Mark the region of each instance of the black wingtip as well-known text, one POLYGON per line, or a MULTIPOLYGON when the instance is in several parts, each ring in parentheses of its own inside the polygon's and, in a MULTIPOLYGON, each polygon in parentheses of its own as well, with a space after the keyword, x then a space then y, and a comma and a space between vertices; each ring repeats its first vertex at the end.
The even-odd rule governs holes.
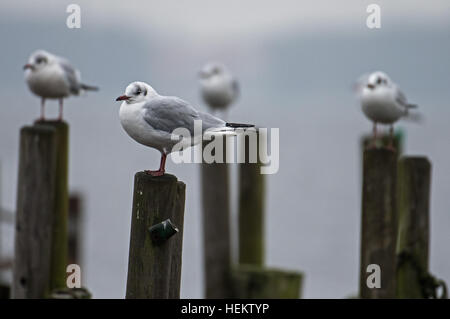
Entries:
POLYGON ((84 90, 89 91, 99 91, 99 87, 95 86, 88 85, 84 84, 81 84, 81 88, 84 90))
POLYGON ((237 128, 248 128, 255 127, 255 125, 251 124, 232 123, 226 123, 226 127, 237 128))

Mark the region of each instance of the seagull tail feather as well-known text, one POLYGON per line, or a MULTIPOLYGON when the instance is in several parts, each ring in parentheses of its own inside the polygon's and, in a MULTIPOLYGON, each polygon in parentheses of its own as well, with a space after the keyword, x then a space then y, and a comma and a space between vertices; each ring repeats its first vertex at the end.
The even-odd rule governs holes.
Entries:
POLYGON ((418 112, 407 112, 404 118, 406 121, 410 122, 419 123, 419 124, 424 122, 424 118, 423 114, 422 114, 418 112))
POLYGON ((86 91, 98 91, 99 89, 98 87, 84 84, 81 84, 81 89, 85 90, 86 91))

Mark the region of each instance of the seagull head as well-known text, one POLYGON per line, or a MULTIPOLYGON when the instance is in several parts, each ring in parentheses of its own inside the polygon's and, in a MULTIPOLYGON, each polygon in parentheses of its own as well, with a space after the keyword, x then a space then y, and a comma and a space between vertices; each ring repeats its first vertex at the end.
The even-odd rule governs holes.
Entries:
POLYGON ((367 82, 367 88, 371 90, 372 90, 378 87, 389 86, 391 82, 390 78, 389 77, 386 73, 380 71, 376 71, 371 74, 370 75, 367 82))
POLYGON ((124 95, 119 96, 115 101, 125 101, 130 104, 137 103, 147 100, 152 97, 157 95, 156 91, 148 84, 144 82, 137 82, 137 81, 129 84, 126 89, 124 95))
POLYGON ((212 62, 208 63, 200 70, 199 75, 200 79, 203 80, 208 80, 216 77, 220 77, 226 74, 227 70, 225 66, 221 63, 215 62, 212 62))
POLYGON ((33 72, 38 71, 44 68, 54 62, 54 56, 50 53, 46 51, 42 50, 38 50, 31 54, 29 58, 28 63, 23 66, 24 70, 33 72))

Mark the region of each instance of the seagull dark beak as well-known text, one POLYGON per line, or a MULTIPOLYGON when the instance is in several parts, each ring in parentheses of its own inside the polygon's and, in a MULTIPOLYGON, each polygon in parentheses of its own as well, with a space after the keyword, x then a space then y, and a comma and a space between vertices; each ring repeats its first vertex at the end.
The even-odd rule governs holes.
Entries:
POLYGON ((24 70, 28 69, 32 69, 30 70, 34 69, 34 66, 32 64, 25 64, 23 67, 24 70))
POLYGON ((372 90, 375 88, 375 85, 369 83, 368 85, 367 83, 367 87, 372 90))
POLYGON ((123 96, 119 96, 116 100, 117 101, 124 101, 129 99, 131 98, 125 95, 121 95, 123 96))

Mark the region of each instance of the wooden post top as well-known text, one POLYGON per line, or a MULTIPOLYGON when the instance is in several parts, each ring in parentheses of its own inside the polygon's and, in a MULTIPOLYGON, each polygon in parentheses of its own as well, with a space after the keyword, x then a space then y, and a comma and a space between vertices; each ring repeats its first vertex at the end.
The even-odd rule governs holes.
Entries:
POLYGON ((426 156, 402 156, 400 159, 400 161, 407 163, 414 163, 415 166, 422 165, 426 167, 427 167, 431 166, 431 162, 429 160, 426 156))
POLYGON ((48 126, 41 125, 37 125, 31 126, 32 125, 28 126, 25 126, 21 128, 21 134, 36 134, 38 133, 46 135, 50 135, 55 133, 56 129, 48 126))
POLYGON ((49 125, 64 126, 68 126, 68 123, 66 121, 62 120, 36 120, 34 123, 34 124, 39 125, 49 125))
POLYGON ((382 156, 390 156, 398 154, 398 152, 395 152, 389 149, 382 147, 378 148, 369 148, 364 150, 365 155, 366 154, 382 156))
POLYGON ((153 176, 149 174, 144 171, 140 171, 135 174, 135 178, 139 178, 140 180, 149 181, 147 182, 158 183, 169 182, 178 181, 177 177, 176 176, 171 174, 167 174, 167 173, 161 176, 153 176))

